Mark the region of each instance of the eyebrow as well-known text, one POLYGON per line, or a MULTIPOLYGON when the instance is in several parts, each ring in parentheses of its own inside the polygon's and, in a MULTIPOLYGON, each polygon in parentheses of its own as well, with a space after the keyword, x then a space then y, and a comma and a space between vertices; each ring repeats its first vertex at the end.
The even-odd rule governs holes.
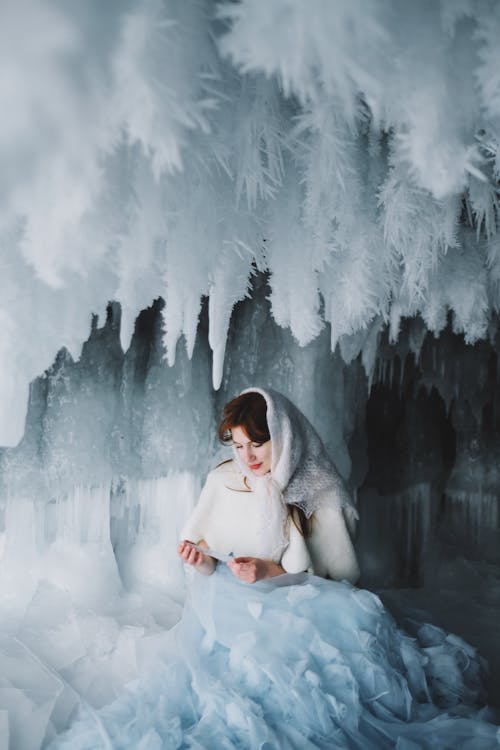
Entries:
POLYGON ((233 440, 232 443, 234 445, 239 445, 243 446, 244 445, 249 445, 254 444, 261 445, 263 444, 259 441, 248 441, 245 443, 233 440))

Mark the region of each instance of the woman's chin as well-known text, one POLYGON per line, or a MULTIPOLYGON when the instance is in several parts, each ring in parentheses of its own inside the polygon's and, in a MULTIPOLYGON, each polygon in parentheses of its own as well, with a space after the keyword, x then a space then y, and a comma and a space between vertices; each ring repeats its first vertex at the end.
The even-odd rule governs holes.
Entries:
POLYGON ((261 466, 259 468, 253 469, 250 466, 249 468, 253 475, 259 477, 264 476, 269 473, 269 469, 261 466))

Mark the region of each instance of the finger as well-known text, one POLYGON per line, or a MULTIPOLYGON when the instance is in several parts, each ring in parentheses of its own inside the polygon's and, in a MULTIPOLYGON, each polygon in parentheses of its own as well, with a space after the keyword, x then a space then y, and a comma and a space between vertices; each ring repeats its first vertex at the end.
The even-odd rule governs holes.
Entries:
POLYGON ((242 566, 235 565, 232 569, 233 574, 240 580, 241 580, 245 581, 246 573, 241 567, 242 566))
POLYGON ((202 553, 201 553, 197 550, 193 548, 191 548, 189 552, 189 562, 194 565, 199 564, 199 563, 203 557, 202 553))
POLYGON ((188 541, 184 540, 179 546, 180 546, 182 555, 185 556, 189 555, 192 549, 192 544, 188 541))

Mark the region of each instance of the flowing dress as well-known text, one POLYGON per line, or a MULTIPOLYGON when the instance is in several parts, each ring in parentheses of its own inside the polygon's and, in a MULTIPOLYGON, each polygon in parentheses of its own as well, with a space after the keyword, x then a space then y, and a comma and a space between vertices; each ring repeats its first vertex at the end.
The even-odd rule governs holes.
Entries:
MULTIPOLYGON (((458 638, 427 624, 413 638, 399 629, 376 595, 343 582, 328 580, 301 570, 312 563, 303 539, 289 523, 283 533, 283 518, 271 512, 277 501, 273 494, 243 492, 234 462, 211 472, 196 509, 181 536, 197 539, 202 537, 220 552, 274 558, 290 573, 250 585, 239 581, 225 564, 219 563, 213 576, 193 575, 181 621, 174 627, 156 670, 129 686, 115 702, 96 713, 85 710, 67 733, 52 745, 60 750, 168 750, 194 748, 206 750, 299 750, 337 748, 414 750, 420 748, 487 750, 500 746, 499 731, 479 705, 481 697, 480 664, 473 649, 458 638)), ((337 542, 347 544, 347 531, 340 508, 330 519, 330 529, 337 542)))
POLYGON ((500 746, 500 732, 476 704, 480 692, 479 665, 472 649, 460 639, 431 626, 423 626, 415 639, 398 629, 376 595, 345 582, 330 581, 306 573, 279 577, 251 584, 240 583, 225 565, 220 565, 212 576, 195 575, 181 621, 171 632, 171 641, 155 671, 130 685, 119 699, 96 714, 83 712, 68 733, 52 744, 60 750, 168 750, 187 748, 202 750, 302 750, 342 748, 415 750, 419 748, 487 750, 500 746))

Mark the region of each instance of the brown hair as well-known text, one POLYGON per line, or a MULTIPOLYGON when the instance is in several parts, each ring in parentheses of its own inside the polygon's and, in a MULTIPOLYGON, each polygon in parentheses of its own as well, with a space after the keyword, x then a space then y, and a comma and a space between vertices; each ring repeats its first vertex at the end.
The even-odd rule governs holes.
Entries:
POLYGON ((265 399, 259 392, 248 392, 236 397, 226 404, 223 410, 223 417, 218 429, 218 435, 221 443, 228 444, 232 442, 231 430, 238 426, 242 427, 252 442, 263 443, 271 439, 266 417, 267 407, 265 399))
MULTIPOLYGON (((227 445, 232 442, 231 430, 236 427, 242 427, 252 442, 259 443, 264 443, 271 439, 267 419, 267 406, 265 398, 259 393, 252 391, 237 396, 224 406, 222 418, 218 430, 219 441, 227 445)), ((308 519, 300 508, 287 504, 288 514, 299 532, 305 537, 310 536, 312 529, 312 518, 308 519)))

